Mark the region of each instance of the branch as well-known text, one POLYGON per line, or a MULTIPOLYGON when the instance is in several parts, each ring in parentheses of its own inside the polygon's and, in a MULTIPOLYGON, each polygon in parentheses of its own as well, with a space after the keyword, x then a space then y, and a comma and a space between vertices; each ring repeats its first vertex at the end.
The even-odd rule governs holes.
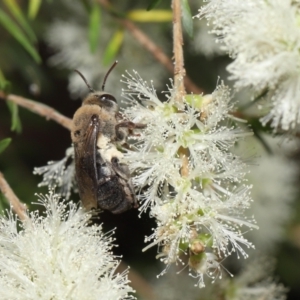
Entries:
POLYGON ((21 202, 10 187, 6 180, 5 180, 4 176, 0 171, 0 189, 6 198, 9 202, 11 207, 15 213, 16 213, 21 221, 24 221, 28 219, 29 218, 26 211, 26 205, 21 202))
POLYGON ((183 178, 184 177, 188 177, 189 173, 189 162, 188 158, 189 156, 189 152, 187 148, 180 147, 179 152, 178 150, 179 154, 180 158, 181 158, 182 164, 180 172, 183 178))
MULTIPOLYGON (((173 18, 173 42, 174 64, 175 65, 174 72, 174 79, 175 101, 181 106, 183 106, 183 98, 186 93, 184 84, 184 80, 186 73, 184 66, 183 45, 183 39, 181 19, 181 4, 180 0, 172 0, 173 18)), ((182 165, 180 172, 183 177, 187 177, 189 173, 189 159, 188 161, 189 154, 189 150, 180 146, 179 153, 181 159, 182 165)))
MULTIPOLYGON (((127 19, 121 19, 120 17, 116 17, 116 20, 125 27, 140 44, 148 51, 152 54, 154 58, 166 68, 170 73, 174 74, 174 68, 173 64, 171 60, 157 44, 153 41, 141 30, 131 21, 127 19)), ((184 79, 184 83, 188 90, 196 94, 200 94, 204 91, 198 87, 187 75, 184 79)), ((106 0, 97 0, 101 5, 109 11, 112 11, 112 7, 110 3, 106 0)))
POLYGON ((50 119, 56 122, 69 130, 71 130, 71 124, 72 120, 70 118, 66 117, 58 112, 52 108, 44 104, 27 99, 13 94, 5 95, 2 90, 1 92, 0 90, 0 98, 16 103, 18 105, 28 109, 29 110, 39 115, 44 117, 48 120, 50 119))
POLYGON ((175 67, 174 72, 174 86, 176 93, 176 100, 179 104, 183 102, 183 96, 186 94, 184 84, 184 78, 186 74, 184 67, 183 48, 182 50, 183 42, 182 28, 181 19, 181 5, 180 0, 172 0, 173 16, 173 43, 174 63, 175 67))

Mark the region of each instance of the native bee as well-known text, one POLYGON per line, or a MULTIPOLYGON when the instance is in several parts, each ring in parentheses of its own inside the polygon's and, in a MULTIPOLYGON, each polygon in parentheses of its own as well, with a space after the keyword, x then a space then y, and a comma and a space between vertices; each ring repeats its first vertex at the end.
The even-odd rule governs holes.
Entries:
POLYGON ((139 124, 124 120, 119 112, 117 102, 114 96, 104 91, 105 82, 111 70, 113 69, 117 62, 115 62, 105 76, 102 87, 102 91, 94 91, 80 72, 75 70, 82 78, 91 92, 84 100, 81 107, 75 112, 72 123, 71 136, 74 145, 75 155, 75 171, 80 197, 83 205, 86 209, 97 208, 110 211, 115 214, 123 212, 133 207, 137 207, 137 201, 133 185, 128 166, 122 162, 123 153, 118 150, 117 146, 124 144, 129 134, 135 129, 145 128, 145 124, 139 124))

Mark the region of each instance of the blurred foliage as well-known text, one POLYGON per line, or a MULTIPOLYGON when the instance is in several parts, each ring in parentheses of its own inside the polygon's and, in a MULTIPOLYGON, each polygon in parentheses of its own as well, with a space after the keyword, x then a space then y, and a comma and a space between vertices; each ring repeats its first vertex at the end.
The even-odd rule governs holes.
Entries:
POLYGON ((193 21, 190 7, 188 1, 189 0, 181 0, 182 18, 182 22, 183 28, 190 38, 193 38, 193 21))
POLYGON ((156 6, 160 4, 161 0, 151 0, 148 6, 147 7, 147 11, 151 10, 152 9, 156 6))
POLYGON ((124 37, 124 31, 123 29, 119 29, 113 34, 110 41, 109 42, 103 55, 103 64, 106 66, 111 64, 117 55, 118 51, 119 51, 123 41, 124 37))
MULTIPOLYGON (((45 1, 35 0, 27 1, 5 0, 0 3, 0 35, 1 39, 0 56, 0 86, 2 90, 47 104, 70 118, 79 106, 80 102, 71 101, 68 89, 68 77, 72 70, 52 67, 48 64, 49 58, 56 52, 48 46, 45 39, 45 32, 54 19, 72 17, 71 7, 73 2, 81 5, 86 27, 86 33, 91 53, 95 53, 100 44, 103 43, 102 35, 111 24, 105 24, 103 20, 105 15, 111 16, 114 21, 115 33, 111 35, 100 60, 105 66, 117 59, 126 40, 126 31, 113 17, 125 16, 143 30, 149 30, 151 36, 151 26, 158 26, 165 43, 159 44, 168 55, 172 56, 172 36, 169 25, 172 21, 170 1, 150 0, 138 1, 111 1, 111 8, 104 8, 96 1, 81 0, 75 1, 45 1)), ((27 204, 36 201, 35 192, 47 192, 46 188, 36 188, 41 178, 32 174, 33 167, 45 165, 48 161, 61 159, 71 142, 70 133, 65 129, 52 121, 48 121, 43 118, 13 104, 0 100, 0 117, 1 121, 0 134, 0 169, 19 198, 27 204)), ((155 224, 154 220, 144 214, 140 219, 137 211, 133 210, 120 215, 112 215, 107 212, 103 213, 99 221, 103 223, 106 231, 116 227, 116 243, 120 246, 114 250, 146 277, 155 269, 156 271, 163 268, 155 258, 156 249, 152 248, 145 253, 140 252, 144 244, 144 235, 150 235, 155 224)), ((182 16, 183 26, 187 34, 185 38, 185 59, 187 73, 195 83, 205 91, 210 93, 215 87, 219 76, 226 77, 226 66, 230 60, 227 56, 218 56, 210 59, 188 47, 192 44, 191 38, 195 33, 192 18, 197 12, 195 8, 199 8, 199 4, 195 5, 194 1, 182 0, 183 15, 182 16)), ((291 286, 290 299, 300 299, 299 276, 290 275, 299 272, 300 259, 299 250, 291 241, 286 241, 276 253, 279 261, 277 273, 287 286, 291 286)), ((269 130, 262 127, 257 118, 248 119, 256 134, 260 137, 260 132, 269 130)), ((300 207, 298 207, 294 223, 299 225, 300 215, 300 207)), ((1 195, 0 210, 7 205, 1 195)), ((134 61, 136 57, 128 57, 129 63, 134 61)), ((78 201, 78 195, 74 194, 71 198, 78 201)), ((154 36, 154 42, 161 43, 154 36)), ((81 23, 82 19, 74 21, 81 23)), ((146 51, 142 47, 140 51, 146 51)))
POLYGON ((7 138, 0 141, 0 154, 8 147, 11 142, 11 138, 7 138))
MULTIPOLYGON (((5 11, 1 10, 0 11, 0 24, 18 41, 27 51, 37 63, 41 63, 41 59, 38 53, 33 44, 29 39, 28 37, 22 30, 14 20, 10 18, 10 17, 5 11)), ((25 29, 26 28, 30 28, 27 24, 25 20, 23 16, 15 13, 15 14, 21 22, 25 29), (23 22, 24 24, 25 22, 26 26, 24 26, 23 22)), ((7 7, 11 8, 11 5, 7 7)), ((14 11, 16 10, 11 10, 14 11)))
POLYGON ((42 0, 30 0, 28 6, 28 16, 30 19, 34 19, 38 13, 40 7, 42 2, 42 0))
POLYGON ((127 13, 126 17, 131 20, 133 21, 140 22, 168 22, 172 21, 172 11, 170 10, 159 10, 157 9, 149 11, 146 11, 142 9, 135 9, 137 10, 132 10, 127 13))
POLYGON ((90 49, 93 54, 96 50, 98 42, 99 34, 101 26, 100 24, 101 18, 101 12, 100 7, 96 2, 91 9, 89 19, 90 17, 89 24, 89 39, 90 49))

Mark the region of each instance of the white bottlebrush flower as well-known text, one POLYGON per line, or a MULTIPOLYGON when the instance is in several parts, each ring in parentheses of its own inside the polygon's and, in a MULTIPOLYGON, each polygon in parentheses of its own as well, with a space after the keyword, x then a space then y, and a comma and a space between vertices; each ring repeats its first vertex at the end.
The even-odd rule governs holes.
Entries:
POLYGON ((189 95, 182 98, 184 108, 174 100, 177 92, 172 83, 165 94, 167 99, 164 103, 160 101, 152 84, 148 85, 135 71, 133 75, 127 73, 123 80, 127 87, 123 92, 128 108, 124 110, 124 114, 130 121, 146 123, 147 127, 139 136, 135 136, 136 141, 130 150, 125 154, 125 158, 132 172, 136 174, 133 180, 137 188, 141 190, 141 210, 151 209, 150 214, 157 219, 157 227, 152 235, 145 239, 153 242, 144 249, 156 245, 163 246, 163 251, 157 256, 169 266, 172 262, 180 261, 180 254, 190 252, 189 266, 196 272, 195 276, 199 278, 199 287, 204 286, 203 274, 207 274, 212 278, 221 271, 218 260, 229 255, 233 252, 248 257, 241 245, 248 247, 253 247, 243 236, 242 227, 255 228, 252 221, 244 217, 244 211, 248 208, 251 201, 249 193, 250 187, 244 182, 245 170, 245 165, 241 159, 229 151, 236 142, 252 133, 241 130, 233 121, 229 113, 232 108, 229 89, 221 83, 213 94, 205 96, 189 95))
POLYGON ((45 215, 40 215, 36 212, 30 214, 30 218, 21 224, 11 213, 6 217, 1 217, 0 222, 0 298, 4 300, 61 299, 90 299, 112 300, 121 299, 134 299, 129 294, 132 290, 128 285, 127 273, 115 274, 118 262, 111 252, 113 239, 109 234, 103 234, 101 226, 97 225, 88 226, 89 215, 72 203, 59 202, 59 196, 50 192, 48 196, 39 196, 39 203, 45 207, 46 211, 45 215))
POLYGON ((41 183, 39 183, 38 187, 44 186, 48 186, 49 188, 53 188, 57 189, 57 193, 69 200, 71 193, 71 189, 77 191, 77 186, 75 178, 75 168, 74 153, 74 149, 75 148, 71 147, 66 150, 66 155, 62 160, 58 161, 49 161, 46 166, 38 167, 34 168, 33 174, 38 175, 43 175, 43 179, 41 183))
POLYGON ((267 92, 266 98, 268 99, 269 113, 262 120, 263 125, 271 120, 271 125, 275 130, 279 128, 286 130, 293 129, 300 124, 300 28, 299 21, 300 5, 299 1, 281 0, 211 0, 201 8, 198 17, 205 17, 213 27, 211 33, 216 34, 222 43, 222 47, 235 60, 228 66, 228 70, 231 74, 230 78, 236 81, 235 85, 237 89, 251 87, 257 95, 267 92))
MULTIPOLYGON (((193 52, 199 53, 203 55, 209 60, 215 56, 223 55, 227 54, 221 48, 221 46, 216 36, 208 33, 212 28, 204 19, 200 21, 198 20, 193 20, 193 28, 194 26, 193 35, 193 42, 188 45, 193 52)), ((199 1, 200 0, 190 0, 189 3, 193 15, 199 8, 199 6, 204 4, 203 0, 199 1)))
POLYGON ((214 36, 209 34, 209 31, 211 28, 207 26, 206 22, 203 19, 202 21, 195 23, 193 42, 191 46, 194 51, 203 55, 209 59, 215 56, 225 55, 226 53, 225 51, 221 49, 220 43, 218 43, 217 38, 214 36))

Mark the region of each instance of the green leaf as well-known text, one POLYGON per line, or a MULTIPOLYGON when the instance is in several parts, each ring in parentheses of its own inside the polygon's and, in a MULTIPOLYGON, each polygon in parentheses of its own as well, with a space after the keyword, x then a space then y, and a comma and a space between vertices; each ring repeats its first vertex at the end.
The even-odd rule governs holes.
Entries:
POLYGON ((33 58, 37 63, 41 63, 41 59, 35 48, 34 48, 30 42, 20 29, 14 22, 4 11, 0 9, 0 25, 1 23, 5 29, 21 44, 33 58))
POLYGON ((32 42, 36 42, 37 40, 36 36, 34 32, 31 28, 29 24, 23 14, 16 0, 3 0, 3 1, 11 13, 19 23, 28 36, 32 42))
POLYGON ((110 64, 115 58, 122 44, 124 37, 124 30, 120 29, 116 31, 109 42, 105 50, 103 58, 103 64, 106 65, 110 64))
POLYGON ((0 141, 0 154, 8 147, 11 141, 11 138, 6 138, 0 141))
POLYGON ((4 91, 2 92, 7 92, 8 87, 9 89, 10 83, 10 82, 6 80, 5 76, 4 75, 1 70, 0 68, 0 90, 4 91))
POLYGON ((79 2, 81 3, 85 11, 88 13, 91 11, 91 7, 92 3, 91 4, 89 0, 80 0, 79 2))
POLYGON ((133 21, 140 22, 168 22, 172 21, 173 16, 171 10, 155 10, 149 11, 138 9, 134 9, 136 10, 132 10, 127 14, 127 18, 133 21))
POLYGON ((11 129, 13 131, 17 131, 15 132, 20 133, 22 129, 22 126, 21 121, 19 117, 18 110, 18 105, 13 102, 9 101, 6 101, 6 102, 11 113, 12 120, 11 129))
POLYGON ((147 11, 148 11, 152 9, 156 6, 162 1, 160 0, 152 0, 149 5, 148 4, 147 11))
POLYGON ((28 8, 28 16, 30 19, 34 19, 36 16, 39 10, 40 6, 42 2, 41 0, 30 0, 28 8))
POLYGON ((192 38, 193 38, 193 20, 190 8, 188 2, 188 0, 181 0, 182 19, 182 22, 183 28, 188 35, 192 38))
POLYGON ((89 21, 89 41, 90 49, 92 53, 95 53, 97 46, 100 32, 100 28, 101 12, 100 7, 99 5, 95 3, 90 12, 89 21))

